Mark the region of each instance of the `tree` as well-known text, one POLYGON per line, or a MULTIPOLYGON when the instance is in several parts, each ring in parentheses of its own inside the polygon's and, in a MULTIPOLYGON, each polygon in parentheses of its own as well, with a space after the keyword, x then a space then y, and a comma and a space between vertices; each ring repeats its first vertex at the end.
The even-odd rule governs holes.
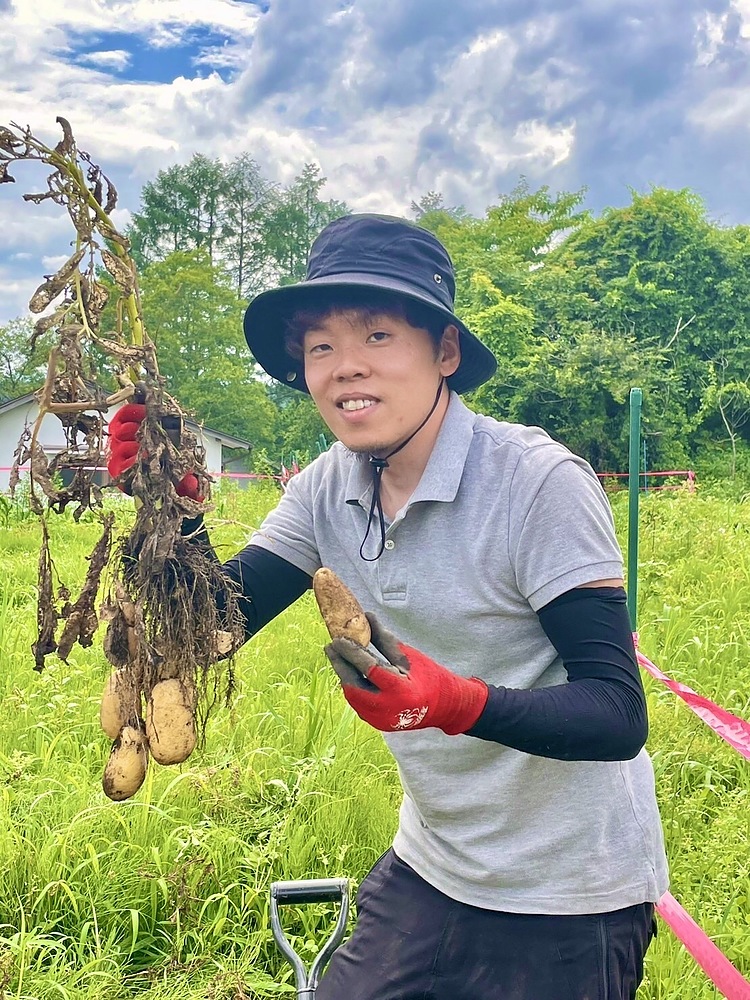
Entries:
POLYGON ((268 278, 269 284, 283 284, 296 282, 304 278, 310 246, 317 235, 331 221, 349 213, 349 209, 344 202, 332 200, 322 201, 319 193, 327 181, 316 164, 307 164, 289 187, 276 193, 265 221, 265 248, 271 268, 268 278))
POLYGON ((508 194, 501 195, 497 203, 488 207, 484 219, 460 216, 446 212, 425 213, 419 223, 434 232, 448 250, 456 268, 459 308, 472 307, 472 291, 478 286, 471 280, 480 273, 507 297, 524 296, 533 270, 541 266, 551 248, 567 234, 582 224, 589 216, 579 209, 585 192, 562 193, 552 196, 546 185, 533 192, 524 179, 508 194))
POLYGON ((639 354, 661 350, 670 375, 666 383, 655 385, 664 426, 682 436, 689 452, 696 444, 695 433, 705 418, 704 391, 711 382, 711 368, 744 341, 750 298, 750 260, 746 227, 722 228, 709 221, 702 199, 689 190, 675 191, 657 188, 647 194, 633 193, 629 207, 605 210, 599 218, 588 218, 548 254, 529 286, 530 300, 536 319, 535 332, 553 339, 575 338, 581 329, 595 328, 628 339, 639 354))
POLYGON ((277 444, 277 413, 264 383, 258 378, 241 334, 241 307, 233 290, 230 276, 219 265, 212 265, 205 249, 177 252, 145 268, 142 279, 142 302, 149 333, 156 343, 161 371, 166 378, 168 390, 189 410, 208 425, 250 441, 254 446, 274 449, 277 444))
POLYGON ((440 192, 430 191, 417 202, 411 201, 411 211, 416 222, 421 226, 434 232, 437 227, 450 220, 460 221, 468 218, 468 214, 463 206, 445 206, 444 197, 440 192))
MULTIPOLYGON (((599 471, 617 471, 625 468, 628 445, 628 399, 632 385, 643 386, 648 404, 648 416, 658 411, 659 393, 670 376, 658 351, 637 351, 634 338, 581 328, 574 337, 554 340, 537 336, 527 338, 511 362, 502 367, 499 375, 474 393, 474 402, 482 410, 512 421, 541 426, 599 471)), ((668 435, 662 445, 663 450, 671 447, 673 459, 684 457, 673 437, 668 435)))
POLYGON ((288 456, 294 453, 302 463, 313 458, 334 440, 327 426, 322 419, 310 396, 281 383, 272 381, 268 385, 269 396, 277 410, 277 432, 278 454, 288 456), (326 444, 321 448, 324 439, 326 444))
POLYGON ((145 185, 141 193, 141 211, 134 214, 127 233, 131 241, 132 253, 140 267, 178 251, 188 251, 202 248, 206 250, 210 261, 214 262, 218 235, 221 228, 221 200, 224 177, 224 168, 219 160, 211 160, 200 154, 195 154, 187 164, 175 165, 164 171, 159 171, 156 180, 145 185))
POLYGON ((51 346, 51 335, 40 338, 32 349, 31 344, 33 323, 30 318, 15 318, 0 328, 0 402, 12 399, 39 388, 44 383, 47 367, 47 360, 51 346))
POLYGON ((275 188, 263 177, 257 164, 248 154, 243 154, 226 166, 222 188, 223 209, 220 237, 221 255, 228 269, 233 275, 238 298, 250 298, 263 289, 267 267, 264 237, 265 233, 264 224, 275 188))
POLYGON ((187 164, 174 166, 158 174, 156 180, 145 185, 141 195, 141 210, 134 215, 127 233, 131 241, 133 254, 140 267, 162 260, 171 253, 204 249, 211 264, 221 263, 233 275, 237 297, 244 298, 281 283, 299 280, 304 276, 309 248, 314 238, 327 223, 349 212, 345 203, 335 200, 322 200, 319 193, 326 182, 317 165, 308 163, 288 188, 279 188, 263 178, 257 164, 245 153, 227 165, 197 154, 187 164))
POLYGON ((711 418, 719 417, 731 446, 731 455, 730 476, 734 480, 737 470, 738 443, 742 440, 742 431, 750 426, 750 375, 747 374, 750 360, 748 348, 744 347, 739 350, 731 352, 713 360, 710 366, 708 383, 704 391, 702 404, 698 418, 710 424, 711 418))

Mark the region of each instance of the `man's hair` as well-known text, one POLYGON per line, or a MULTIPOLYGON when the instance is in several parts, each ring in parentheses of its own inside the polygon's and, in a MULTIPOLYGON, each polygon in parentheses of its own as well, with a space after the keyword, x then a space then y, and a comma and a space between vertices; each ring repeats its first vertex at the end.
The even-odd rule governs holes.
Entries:
POLYGON ((365 323, 371 322, 380 316, 401 319, 414 328, 426 330, 429 334, 437 357, 448 321, 430 307, 387 291, 354 289, 340 287, 326 291, 325 300, 318 305, 314 305, 295 311, 286 322, 284 345, 287 354, 296 361, 303 360, 303 340, 307 331, 316 327, 330 316, 344 313, 353 315, 356 320, 365 323))

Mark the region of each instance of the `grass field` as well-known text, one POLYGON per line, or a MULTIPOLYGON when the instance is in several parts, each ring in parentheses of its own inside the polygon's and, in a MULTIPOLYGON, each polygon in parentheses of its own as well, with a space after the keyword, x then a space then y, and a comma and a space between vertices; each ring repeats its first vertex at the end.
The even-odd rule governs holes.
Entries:
MULTIPOLYGON (((355 883, 387 846, 395 827, 399 795, 395 769, 379 735, 358 721, 344 704, 321 650, 326 634, 308 594, 243 649, 236 662, 238 688, 232 706, 213 715, 205 748, 180 767, 153 768, 136 798, 117 805, 104 798, 99 781, 110 746, 98 726, 98 701, 108 667, 99 647, 74 651, 67 665, 53 659, 41 675, 31 668, 39 526, 16 509, 1 509, 0 694, 0 998, 223 1000, 294 996, 289 971, 275 953, 267 919, 268 886, 276 879, 349 875, 355 883)), ((682 493, 647 496, 642 504, 639 629, 644 652, 667 672, 746 718, 750 716, 750 503, 682 493)), ((672 891, 748 978, 750 969, 750 767, 661 685, 647 678, 653 755, 671 864, 672 891)), ((638 999, 704 1000, 719 996, 662 924, 638 999)), ((256 488, 247 493, 225 492, 211 517, 212 535, 222 556, 235 552, 277 497, 272 491, 256 488)), ((97 526, 54 517, 51 530, 58 572, 67 583, 81 580, 97 526)), ((311 961, 332 927, 330 910, 309 906, 290 913, 289 932, 302 956, 311 961)), ((613 501, 619 527, 626 527, 625 497, 613 501)), ((128 519, 127 502, 118 517, 128 519)))

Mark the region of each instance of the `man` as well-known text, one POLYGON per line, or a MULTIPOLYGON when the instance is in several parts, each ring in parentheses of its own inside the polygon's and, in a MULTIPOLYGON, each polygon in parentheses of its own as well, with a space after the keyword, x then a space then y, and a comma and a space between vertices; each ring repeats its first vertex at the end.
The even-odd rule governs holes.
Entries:
MULTIPOLYGON (((400 218, 356 214, 330 223, 312 246, 306 281, 263 293, 250 303, 245 316, 245 339, 267 374, 310 395, 338 442, 291 481, 279 505, 225 571, 239 588, 249 636, 300 595, 321 564, 335 570, 373 617, 373 642, 393 668, 348 640, 336 640, 326 648, 350 704, 366 722, 381 730, 398 763, 404 794, 397 837, 359 887, 357 925, 349 942, 336 952, 316 994, 322 1000, 624 1000, 635 996, 653 927, 653 904, 667 888, 667 873, 650 761, 645 751, 646 711, 622 585, 622 561, 606 499, 591 468, 541 431, 473 414, 459 398, 494 374, 496 359, 453 313, 454 273, 448 253, 432 235, 400 218)), ((137 420, 113 429, 113 457, 120 438, 132 450, 137 420)))

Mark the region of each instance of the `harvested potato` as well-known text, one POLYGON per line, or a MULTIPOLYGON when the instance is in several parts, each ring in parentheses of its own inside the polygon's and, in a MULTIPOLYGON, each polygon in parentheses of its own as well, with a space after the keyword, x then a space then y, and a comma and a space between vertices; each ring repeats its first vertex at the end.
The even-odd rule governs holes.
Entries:
POLYGON ((142 731, 130 726, 125 726, 114 743, 104 772, 102 784, 105 794, 114 801, 121 801, 130 797, 141 787, 145 778, 147 769, 148 750, 145 737, 142 731))
POLYGON ((140 692, 136 691, 132 680, 124 669, 112 672, 105 685, 100 706, 100 721, 101 727, 105 733, 111 740, 115 740, 125 725, 136 722, 142 711, 140 692))
POLYGON ((317 570, 313 578, 313 589, 321 613, 332 638, 346 637, 365 647, 371 642, 371 630, 365 614, 354 596, 351 592, 332 570, 324 567, 317 570))
POLYGON ((158 763, 165 765, 180 763, 186 760, 196 745, 196 731, 194 718, 195 700, 195 692, 193 688, 178 679, 174 678, 161 681, 154 685, 147 703, 146 714, 146 733, 151 754, 158 763))

